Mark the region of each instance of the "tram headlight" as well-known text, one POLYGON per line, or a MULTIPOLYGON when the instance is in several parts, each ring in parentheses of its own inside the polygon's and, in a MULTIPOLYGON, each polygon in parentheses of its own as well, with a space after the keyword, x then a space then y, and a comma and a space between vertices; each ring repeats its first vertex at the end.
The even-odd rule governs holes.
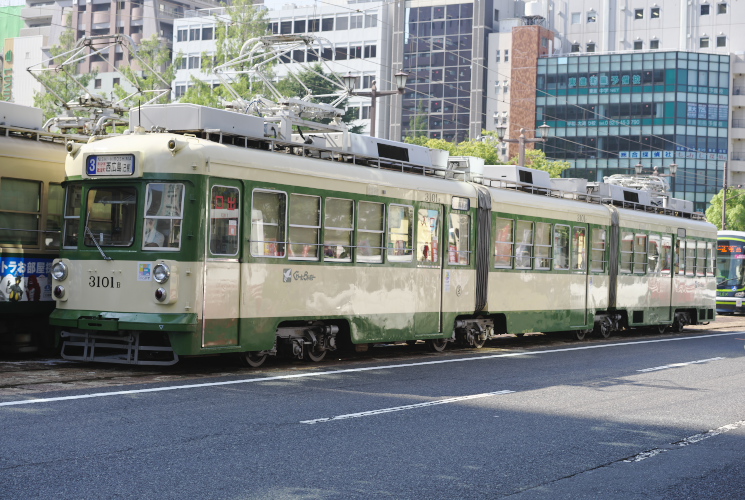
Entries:
POLYGON ((68 269, 66 265, 62 262, 58 262, 54 264, 51 274, 56 281, 61 281, 65 280, 68 274, 68 269))
POLYGON ((163 302, 167 297, 167 293, 165 289, 161 287, 162 288, 158 288, 155 292, 155 297, 159 302, 163 302))
POLYGON ((170 274, 170 270, 168 266, 164 263, 159 263, 154 267, 153 272, 153 277, 156 282, 162 284, 168 281, 170 274))
POLYGON ((58 285, 54 288, 53 293, 55 297, 55 298, 60 299, 64 296, 65 292, 64 286, 58 285))

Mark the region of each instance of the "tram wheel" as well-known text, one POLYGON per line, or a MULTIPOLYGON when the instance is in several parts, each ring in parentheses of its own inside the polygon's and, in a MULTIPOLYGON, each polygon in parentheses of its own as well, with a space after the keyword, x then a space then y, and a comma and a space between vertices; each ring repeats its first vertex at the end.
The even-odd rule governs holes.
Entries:
POLYGON ((595 329, 598 336, 605 339, 609 338, 611 335, 611 326, 609 321, 599 321, 595 329))
POLYGON ((585 339, 587 334, 587 330, 581 329, 579 330, 575 330, 574 332, 574 336, 576 339, 581 341, 585 339))
POLYGON ((323 360, 326 356, 327 350, 320 348, 316 346, 316 347, 305 348, 303 355, 305 360, 315 362, 319 362, 323 360))
POLYGON ((259 367, 265 362, 267 358, 267 354, 262 354, 257 351, 250 351, 239 354, 240 360, 246 365, 255 368, 259 367))
POLYGON ((444 351, 447 345, 447 339, 430 339, 426 341, 428 348, 435 352, 440 352, 444 351))
POLYGON ((485 345, 486 341, 486 336, 485 334, 483 339, 480 339, 479 336, 474 336, 473 341, 472 347, 476 349, 480 349, 481 348, 485 345))
POLYGON ((673 332, 680 333, 684 331, 685 327, 688 323, 688 319, 687 315, 684 314, 680 315, 676 315, 672 327, 673 332))
POLYGON ((657 325, 655 328, 656 333, 660 334, 664 334, 666 331, 668 326, 666 325, 657 325))

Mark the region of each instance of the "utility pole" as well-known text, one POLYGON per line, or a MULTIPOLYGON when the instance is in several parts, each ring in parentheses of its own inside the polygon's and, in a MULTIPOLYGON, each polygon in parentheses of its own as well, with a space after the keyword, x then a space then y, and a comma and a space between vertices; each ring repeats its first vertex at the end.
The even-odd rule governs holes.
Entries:
POLYGON ((727 194, 728 184, 727 180, 728 174, 728 167, 727 169, 728 162, 725 161, 724 166, 724 176, 723 187, 722 210, 722 231, 726 230, 726 210, 727 194))

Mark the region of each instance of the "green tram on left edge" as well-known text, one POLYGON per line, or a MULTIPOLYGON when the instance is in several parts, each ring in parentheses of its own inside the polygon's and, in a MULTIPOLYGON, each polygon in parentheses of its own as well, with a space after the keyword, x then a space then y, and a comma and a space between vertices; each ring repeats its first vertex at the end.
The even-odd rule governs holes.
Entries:
POLYGON ((359 351, 374 343, 425 340, 438 351, 451 341, 479 348, 491 336, 507 333, 574 331, 580 339, 590 330, 607 337, 611 332, 630 328, 683 329, 685 325, 711 321, 715 316, 715 227, 689 212, 654 207, 628 201, 641 193, 622 189, 627 201, 563 192, 531 182, 545 173, 519 167, 478 167, 475 158, 448 158, 445 152, 342 132, 305 138, 281 133, 262 118, 188 105, 146 106, 130 115, 153 127, 180 132, 146 133, 138 126, 132 134, 95 141, 73 150, 68 158, 62 254, 52 270, 57 308, 50 319, 63 336, 62 356, 68 359, 139 364, 170 364, 187 355, 238 353, 254 367, 279 351, 317 361, 339 345, 352 343, 359 351), (197 113, 217 114, 222 133, 209 124, 187 125, 197 113))

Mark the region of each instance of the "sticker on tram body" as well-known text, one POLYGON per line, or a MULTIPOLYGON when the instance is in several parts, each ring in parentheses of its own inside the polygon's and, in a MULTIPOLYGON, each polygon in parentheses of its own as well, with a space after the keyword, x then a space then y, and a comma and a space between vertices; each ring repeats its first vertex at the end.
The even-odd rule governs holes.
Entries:
POLYGON ((112 176, 125 175, 130 176, 134 174, 135 168, 135 160, 134 155, 90 155, 86 161, 86 172, 88 176, 112 176))

